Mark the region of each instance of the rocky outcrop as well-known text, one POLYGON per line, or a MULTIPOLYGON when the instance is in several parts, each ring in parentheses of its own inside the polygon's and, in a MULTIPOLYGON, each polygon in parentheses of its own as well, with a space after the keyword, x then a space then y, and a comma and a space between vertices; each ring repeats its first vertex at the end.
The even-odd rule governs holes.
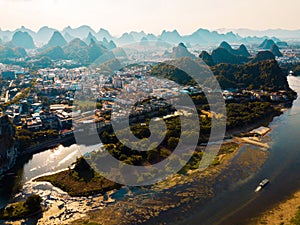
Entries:
POLYGON ((47 45, 49 47, 54 47, 58 46, 61 47, 66 45, 67 43, 67 42, 60 32, 56 31, 55 31, 49 41, 47 45))
POLYGON ((188 51, 187 47, 182 43, 181 42, 178 46, 174 47, 173 48, 171 53, 171 57, 173 58, 177 58, 188 57, 195 58, 195 55, 194 55, 188 51))
POLYGON ((35 43, 34 45, 33 38, 27 32, 23 32, 19 31, 14 34, 12 39, 12 43, 18 47, 21 47, 27 49, 34 49, 35 47, 35 43))
POLYGON ((278 47, 275 43, 274 45, 271 46, 270 50, 274 55, 278 57, 282 57, 283 56, 278 47))
POLYGON ((259 45, 259 49, 260 48, 268 50, 272 47, 273 44, 274 46, 275 42, 271 39, 266 39, 259 45))
POLYGON ((275 57, 273 53, 269 51, 260 51, 262 52, 258 52, 258 54, 249 62, 254 63, 268 60, 275 60, 275 57))
POLYGON ((18 154, 15 137, 15 131, 14 127, 7 116, 4 116, 0 117, 0 175, 4 173, 6 171, 10 169, 14 166, 18 154))

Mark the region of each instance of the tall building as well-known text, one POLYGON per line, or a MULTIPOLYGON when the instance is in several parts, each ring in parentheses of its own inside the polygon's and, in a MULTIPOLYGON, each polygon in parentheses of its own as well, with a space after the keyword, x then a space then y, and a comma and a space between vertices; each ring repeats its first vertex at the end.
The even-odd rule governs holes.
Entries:
POLYGON ((116 88, 123 88, 123 82, 121 78, 119 77, 114 77, 113 80, 113 87, 116 88))

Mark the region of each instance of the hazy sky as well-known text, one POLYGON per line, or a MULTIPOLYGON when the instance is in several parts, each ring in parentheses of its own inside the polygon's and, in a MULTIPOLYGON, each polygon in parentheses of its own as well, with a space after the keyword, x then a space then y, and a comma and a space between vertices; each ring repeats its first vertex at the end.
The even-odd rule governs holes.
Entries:
POLYGON ((134 30, 138 31, 143 30, 146 32, 158 34, 164 29, 169 30, 177 29, 182 34, 186 34, 191 33, 199 28, 217 29, 218 28, 241 28, 264 29, 273 28, 300 29, 300 0, 191 0, 0 0, 0 28, 4 30, 8 29, 12 30, 23 25, 36 31, 42 26, 46 25, 53 28, 61 29, 69 25, 72 27, 77 27, 81 25, 89 25, 98 32, 100 27, 107 29, 114 35, 119 35, 124 32, 134 30))

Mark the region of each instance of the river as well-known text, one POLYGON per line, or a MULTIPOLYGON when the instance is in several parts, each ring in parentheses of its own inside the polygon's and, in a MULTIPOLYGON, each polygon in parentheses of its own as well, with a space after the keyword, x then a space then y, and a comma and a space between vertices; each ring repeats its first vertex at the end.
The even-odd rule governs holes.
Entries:
MULTIPOLYGON (((298 170, 300 166, 300 97, 293 104, 292 108, 279 117, 275 118, 271 124, 272 130, 268 135, 272 138, 269 158, 259 172, 245 182, 238 185, 234 188, 219 194, 197 212, 192 212, 190 217, 185 220, 183 224, 208 224, 237 225, 246 223, 252 218, 259 215, 259 213, 271 207, 275 204, 291 196, 294 192, 300 188, 300 174, 298 170), (260 181, 266 177, 270 179, 270 184, 259 193, 254 193, 254 190, 260 181)), ((19 159, 14 169, 0 180, 0 206, 3 207, 8 203, 12 196, 17 193, 25 182, 37 176, 47 173, 52 173, 68 167, 79 156, 86 151, 83 146, 73 145, 69 147, 61 146, 55 149, 51 149, 34 155, 30 158, 25 158, 19 159)), ((300 78, 296 77, 288 77, 290 85, 300 96, 300 78)))
POLYGON ((12 197, 21 189, 23 184, 27 181, 41 175, 45 174, 54 173, 65 169, 69 166, 76 161, 76 159, 92 149, 100 147, 99 145, 91 146, 87 147, 74 144, 68 147, 65 147, 61 145, 55 149, 51 149, 35 154, 31 157, 23 157, 16 162, 16 166, 0 179, 0 208, 5 207, 12 197))
POLYGON ((288 79, 291 88, 297 92, 299 96, 294 102, 292 108, 288 110, 282 115, 274 119, 270 126, 272 130, 269 134, 272 140, 270 144, 271 145, 269 157, 264 165, 257 174, 247 181, 231 190, 218 195, 214 199, 208 203, 200 210, 194 213, 181 224, 222 225, 244 225, 246 224, 266 210, 271 208, 280 202, 292 196, 292 194, 300 188, 300 174, 299 172, 300 164, 300 78, 289 76, 288 79), (270 178, 270 183, 261 191, 255 194, 254 189, 263 178, 270 178))

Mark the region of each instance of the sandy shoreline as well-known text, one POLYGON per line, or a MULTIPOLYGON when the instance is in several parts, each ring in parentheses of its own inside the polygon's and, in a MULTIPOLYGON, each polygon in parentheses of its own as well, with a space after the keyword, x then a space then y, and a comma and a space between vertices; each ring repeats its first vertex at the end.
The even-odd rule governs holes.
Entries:
MULTIPOLYGON (((140 223, 157 222, 161 223, 174 220, 173 215, 175 211, 182 214, 187 213, 186 210, 194 208, 195 202, 198 203, 212 198, 224 188, 227 189, 233 184, 240 180, 245 179, 258 170, 264 163, 268 155, 268 151, 261 151, 259 147, 243 143, 234 139, 230 141, 239 145, 232 154, 219 155, 220 165, 208 169, 204 171, 190 171, 189 175, 175 175, 174 177, 154 186, 151 191, 145 189, 145 194, 135 194, 116 201, 108 202, 103 199, 103 196, 92 196, 88 198, 71 198, 67 194, 47 183, 28 182, 25 188, 27 194, 34 193, 43 195, 48 207, 37 224, 81 224, 85 219, 110 225, 115 224, 129 224, 120 222, 140 223), (224 182, 224 187, 213 188, 216 182, 224 182), (147 207, 135 207, 142 204, 147 207), (152 190, 154 193, 155 198, 152 198, 152 190), (165 214, 162 219, 160 214, 165 214), (59 209, 61 206, 65 210, 59 209), (47 188, 51 190, 48 193, 47 188)), ((21 224, 22 220, 13 224, 21 224)))
POLYGON ((293 196, 286 200, 281 202, 272 208, 263 212, 262 212, 260 216, 252 219, 248 224, 249 225, 266 224, 271 225, 275 225, 286 224, 286 225, 290 224, 290 220, 294 217, 297 212, 300 205, 300 190, 293 194, 293 196))
MULTIPOLYGON (((132 197, 127 197, 97 212, 88 213, 85 219, 91 222, 97 222, 101 224, 109 225, 120 224, 118 225, 133 224, 176 224, 177 221, 181 221, 192 212, 199 209, 199 206, 204 204, 218 194, 218 193, 231 188, 238 183, 248 178, 258 171, 264 163, 268 156, 268 152, 262 150, 258 147, 245 144, 240 144, 238 148, 232 153, 221 157, 221 164, 217 166, 213 166, 204 171, 194 171, 187 176, 177 175, 171 179, 156 185, 149 190, 145 189, 145 193, 141 194, 136 194, 132 197)), ((77 220, 71 224, 82 224, 83 220, 77 220)))

